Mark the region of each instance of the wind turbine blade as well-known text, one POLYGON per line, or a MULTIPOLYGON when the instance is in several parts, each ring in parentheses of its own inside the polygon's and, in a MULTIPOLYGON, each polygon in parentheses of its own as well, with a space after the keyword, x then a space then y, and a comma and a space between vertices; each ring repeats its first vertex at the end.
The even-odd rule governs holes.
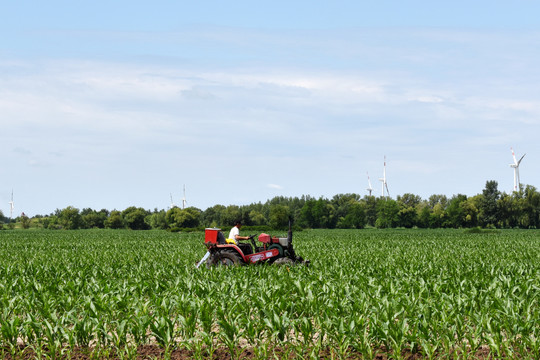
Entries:
POLYGON ((516 160, 515 154, 513 149, 511 146, 512 157, 513 155, 514 164, 516 165, 518 164, 516 160))
POLYGON ((519 166, 519 165, 526 154, 524 154, 519 160, 517 163, 517 166, 519 166))

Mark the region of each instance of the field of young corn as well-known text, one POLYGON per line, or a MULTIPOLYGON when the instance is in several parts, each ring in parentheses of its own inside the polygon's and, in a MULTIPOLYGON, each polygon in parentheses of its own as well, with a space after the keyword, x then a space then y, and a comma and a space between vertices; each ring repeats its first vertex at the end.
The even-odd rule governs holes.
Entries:
POLYGON ((195 269, 194 265, 205 253, 203 232, 182 234, 154 231, 3 231, 0 235, 0 358, 178 358, 245 358, 260 359, 283 358, 354 358, 358 359, 413 358, 540 358, 540 231, 532 230, 468 233, 463 230, 308 230, 294 233, 294 243, 297 254, 311 261, 311 266, 279 266, 259 265, 229 268, 195 269))

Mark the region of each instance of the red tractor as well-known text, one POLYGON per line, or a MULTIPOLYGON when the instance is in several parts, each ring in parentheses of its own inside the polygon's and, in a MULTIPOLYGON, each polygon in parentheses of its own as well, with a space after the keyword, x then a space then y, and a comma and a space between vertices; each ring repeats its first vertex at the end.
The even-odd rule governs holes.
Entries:
POLYGON ((256 243, 255 239, 256 235, 249 236, 250 243, 242 243, 238 240, 237 244, 231 243, 227 243, 224 235, 219 228, 207 228, 205 231, 205 244, 208 251, 198 264, 197 267, 206 261, 207 267, 219 265, 231 266, 232 265, 242 265, 259 263, 288 264, 300 263, 309 264, 300 257, 296 255, 292 243, 292 231, 289 227, 288 236, 284 238, 274 237, 264 233, 260 234, 258 238, 259 244, 256 243))

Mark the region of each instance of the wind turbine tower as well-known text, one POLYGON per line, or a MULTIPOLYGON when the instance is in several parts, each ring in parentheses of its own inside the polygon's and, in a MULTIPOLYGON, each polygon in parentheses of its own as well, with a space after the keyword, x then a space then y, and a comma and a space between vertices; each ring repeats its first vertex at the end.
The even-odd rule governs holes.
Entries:
POLYGON ((381 196, 385 197, 384 196, 385 190, 386 188, 386 196, 390 197, 387 184, 386 173, 386 156, 384 156, 384 160, 383 177, 378 179, 382 182, 382 185, 381 196))
POLYGON ((367 191, 369 192, 369 196, 372 196, 372 192, 373 190, 369 175, 368 171, 367 173, 368 183, 369 188, 368 186, 367 191))
POLYGON ((11 197, 11 201, 9 202, 10 206, 10 222, 13 216, 14 206, 13 194, 13 190, 12 189, 11 197))
POLYGON ((183 190, 183 194, 182 205, 182 209, 185 209, 186 204, 187 204, 185 192, 185 185, 184 183, 183 190))
POLYGON ((509 165, 510 167, 514 169, 514 186, 513 191, 518 191, 521 189, 520 188, 519 165, 526 154, 524 154, 517 162, 516 157, 513 149, 511 146, 511 150, 513 158, 514 163, 509 165))
POLYGON ((173 200, 172 193, 170 193, 170 197, 171 201, 170 209, 172 209, 176 207, 176 205, 175 205, 173 200))

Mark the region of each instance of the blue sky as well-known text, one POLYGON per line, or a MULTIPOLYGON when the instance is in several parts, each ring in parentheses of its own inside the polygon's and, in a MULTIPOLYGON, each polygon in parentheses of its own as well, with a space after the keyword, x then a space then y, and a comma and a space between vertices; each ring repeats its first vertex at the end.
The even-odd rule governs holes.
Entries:
POLYGON ((390 196, 413 193, 426 198, 433 194, 479 194, 488 180, 497 180, 501 191, 511 192, 513 181, 511 146, 518 156, 527 153, 520 167, 521 182, 539 187, 540 79, 540 48, 539 3, 535 1, 455 1, 451 2, 413 1, 323 1, 267 2, 97 1, 81 3, 70 1, 4 1, 0 15, 0 120, 3 155, 0 210, 8 216, 10 196, 14 192, 15 214, 47 214, 64 207, 122 210, 132 205, 149 209, 169 207, 171 196, 180 205, 184 183, 188 204, 203 209, 216 204, 249 204, 278 196, 331 196, 342 193, 366 194, 368 172, 378 197, 385 155, 390 196))

